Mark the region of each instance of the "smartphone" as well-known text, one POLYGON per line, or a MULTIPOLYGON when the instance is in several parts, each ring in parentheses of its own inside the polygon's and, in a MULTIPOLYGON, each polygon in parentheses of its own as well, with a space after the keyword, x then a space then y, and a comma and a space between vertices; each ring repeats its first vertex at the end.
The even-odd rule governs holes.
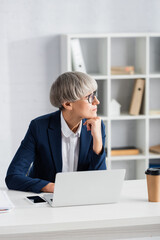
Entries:
POLYGON ((30 203, 34 204, 38 204, 47 203, 46 200, 39 196, 27 196, 26 198, 30 203))

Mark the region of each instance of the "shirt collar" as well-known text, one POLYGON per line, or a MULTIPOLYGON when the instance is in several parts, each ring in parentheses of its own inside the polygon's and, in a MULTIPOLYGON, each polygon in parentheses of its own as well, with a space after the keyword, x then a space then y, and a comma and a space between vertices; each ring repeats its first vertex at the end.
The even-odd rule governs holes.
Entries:
POLYGON ((71 132, 71 130, 68 126, 63 116, 62 111, 61 114, 61 128, 62 134, 66 137, 70 137, 71 135, 75 136, 80 137, 81 130, 82 126, 82 121, 81 121, 79 126, 75 134, 72 130, 71 132))

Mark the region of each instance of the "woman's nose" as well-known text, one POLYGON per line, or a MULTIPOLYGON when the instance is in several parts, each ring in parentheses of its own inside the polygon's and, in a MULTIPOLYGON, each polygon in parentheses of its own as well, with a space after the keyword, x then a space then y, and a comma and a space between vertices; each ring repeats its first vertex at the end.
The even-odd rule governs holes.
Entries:
POLYGON ((95 96, 93 101, 92 104, 95 105, 99 105, 100 103, 100 102, 96 96, 95 96))

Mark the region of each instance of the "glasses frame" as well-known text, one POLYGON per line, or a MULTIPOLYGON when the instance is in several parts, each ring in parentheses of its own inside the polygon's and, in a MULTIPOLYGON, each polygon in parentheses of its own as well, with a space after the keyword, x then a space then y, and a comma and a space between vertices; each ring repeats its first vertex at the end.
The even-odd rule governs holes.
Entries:
POLYGON ((92 104, 96 96, 96 99, 98 97, 97 90, 87 96, 87 99, 90 104, 92 104))

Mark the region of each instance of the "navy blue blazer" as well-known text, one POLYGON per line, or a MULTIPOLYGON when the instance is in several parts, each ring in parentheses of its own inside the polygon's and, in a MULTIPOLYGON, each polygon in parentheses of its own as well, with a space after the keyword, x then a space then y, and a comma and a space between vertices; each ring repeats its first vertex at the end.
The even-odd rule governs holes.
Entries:
MULTIPOLYGON (((56 111, 56 112, 39 117, 31 121, 27 132, 8 169, 5 181, 8 188, 11 189, 25 191, 29 191, 39 193, 44 186, 51 182, 55 182, 55 177, 57 172, 62 172, 62 159, 61 136, 61 128, 60 111, 56 111)), ((77 171, 98 170, 102 170, 106 169, 104 144, 105 146, 105 127, 102 121, 101 127, 103 143, 103 148, 102 152, 98 156, 93 150, 93 139, 90 131, 87 131, 86 126, 82 126, 80 138, 80 147, 78 163, 78 167, 77 171)), ((85 119, 81 121, 85 122, 85 119)))

